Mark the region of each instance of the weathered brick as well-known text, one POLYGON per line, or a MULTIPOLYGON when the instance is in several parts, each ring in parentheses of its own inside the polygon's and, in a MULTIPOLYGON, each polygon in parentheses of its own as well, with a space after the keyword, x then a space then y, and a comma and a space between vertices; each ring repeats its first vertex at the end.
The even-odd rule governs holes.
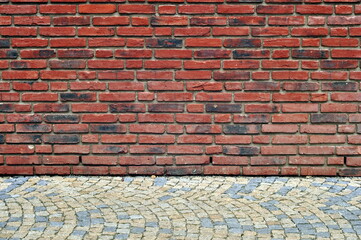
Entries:
POLYGON ((260 151, 259 147, 247 147, 229 146, 224 146, 223 149, 223 153, 226 155, 232 155, 249 156, 257 155, 261 152, 260 151))
POLYGON ((43 136, 43 140, 45 143, 58 144, 76 143, 78 143, 80 142, 80 138, 78 135, 64 134, 59 134, 55 135, 45 135, 43 136))
POLYGON ((206 104, 206 112, 224 113, 233 113, 242 112, 241 109, 241 104, 206 104))
POLYGON ((277 157, 271 156, 263 156, 261 157, 251 157, 251 165, 266 165, 264 166, 271 165, 285 165, 287 160, 286 157, 282 156, 275 156, 277 157))
POLYGON ((323 114, 311 114, 311 122, 314 123, 345 123, 347 120, 348 119, 346 114, 339 114, 325 113, 323 114))
POLYGON ((257 134, 259 133, 261 128, 260 125, 225 125, 223 128, 224 133, 227 134, 242 134, 240 135, 247 134, 257 134))

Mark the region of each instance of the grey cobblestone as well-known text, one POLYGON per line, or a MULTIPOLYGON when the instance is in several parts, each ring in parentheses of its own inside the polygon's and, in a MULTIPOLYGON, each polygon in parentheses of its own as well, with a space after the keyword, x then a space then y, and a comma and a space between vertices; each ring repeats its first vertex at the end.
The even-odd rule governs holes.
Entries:
POLYGON ((361 239, 361 178, 313 178, 257 177, 253 178, 239 177, 128 177, 9 177, 0 179, 0 239, 203 239, 361 239))

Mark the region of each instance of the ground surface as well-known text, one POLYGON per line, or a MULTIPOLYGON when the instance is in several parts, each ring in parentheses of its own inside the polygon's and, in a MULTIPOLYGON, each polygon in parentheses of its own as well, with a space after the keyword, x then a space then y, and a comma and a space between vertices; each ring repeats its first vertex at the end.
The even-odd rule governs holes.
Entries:
POLYGON ((14 178, 0 178, 0 239, 203 239, 300 239, 361 239, 361 178, 294 178, 272 177, 263 178, 229 177, 106 177, 16 177, 14 178))

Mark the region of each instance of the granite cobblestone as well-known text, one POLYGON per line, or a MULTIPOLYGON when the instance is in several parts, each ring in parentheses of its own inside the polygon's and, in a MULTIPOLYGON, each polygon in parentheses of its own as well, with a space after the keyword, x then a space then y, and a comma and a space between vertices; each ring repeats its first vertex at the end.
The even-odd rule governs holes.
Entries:
POLYGON ((113 177, 57 177, 45 177, 0 177, 0 239, 210 239, 361 239, 361 178, 323 178, 319 177, 297 178, 275 177, 113 177))

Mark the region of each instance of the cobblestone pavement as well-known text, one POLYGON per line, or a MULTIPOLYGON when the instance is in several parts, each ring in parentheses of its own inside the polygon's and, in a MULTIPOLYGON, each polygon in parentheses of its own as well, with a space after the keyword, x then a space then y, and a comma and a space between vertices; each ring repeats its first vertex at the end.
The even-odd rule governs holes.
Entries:
POLYGON ((361 239, 361 178, 309 178, 259 177, 255 178, 237 177, 96 177, 14 177, 12 178, 0 178, 0 239, 148 239, 312 239, 361 239))

